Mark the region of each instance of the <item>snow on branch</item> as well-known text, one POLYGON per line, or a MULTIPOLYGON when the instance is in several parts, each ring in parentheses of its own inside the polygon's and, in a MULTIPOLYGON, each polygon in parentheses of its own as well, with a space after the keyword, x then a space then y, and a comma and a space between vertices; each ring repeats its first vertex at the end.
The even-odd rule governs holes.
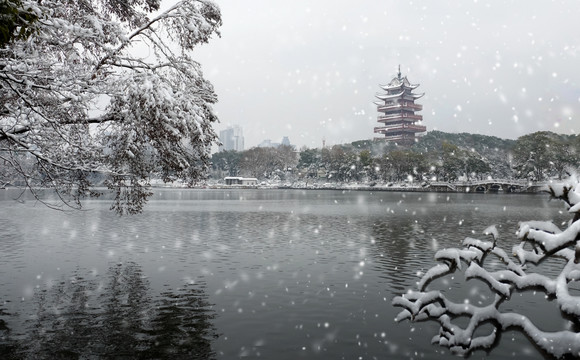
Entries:
POLYGON ((218 139, 212 125, 218 120, 211 107, 217 100, 212 84, 204 78, 200 64, 190 57, 191 50, 217 34, 222 22, 218 6, 207 0, 184 0, 155 15, 161 2, 157 0, 120 2, 111 0, 86 0, 81 3, 52 0, 22 0, 13 4, 18 12, 32 13, 29 36, 15 38, 0 48, 0 124, 0 147, 4 161, 9 167, 0 169, 1 183, 20 183, 34 193, 41 186, 57 191, 59 197, 74 207, 80 207, 80 198, 91 193, 88 189, 95 185, 107 185, 115 196, 114 209, 121 213, 133 213, 141 210, 148 198, 150 178, 159 178, 165 181, 178 180, 190 185, 205 178, 209 167, 211 147, 218 139))
POLYGON ((513 328, 523 332, 538 348, 555 357, 580 357, 580 332, 566 329, 552 332, 542 331, 527 317, 517 313, 501 312, 500 305, 510 299, 514 292, 530 289, 540 290, 555 299, 560 311, 576 324, 580 324, 580 297, 571 295, 569 289, 570 282, 580 281, 580 266, 578 262, 578 241, 580 237, 580 221, 576 221, 580 202, 580 184, 573 178, 563 184, 551 185, 548 191, 554 199, 562 200, 574 216, 563 231, 551 222, 539 221, 521 222, 516 236, 520 241, 513 249, 514 260, 496 244, 499 234, 495 226, 487 227, 482 233, 492 236, 493 242, 470 238, 463 240, 463 249, 448 249, 437 251, 435 259, 444 263, 434 266, 426 272, 418 283, 419 291, 410 291, 393 299, 392 304, 403 309, 394 320, 425 321, 429 320, 438 322, 440 326, 439 334, 433 338, 432 342, 448 348, 454 353, 468 355, 478 349, 490 350, 495 346, 499 332, 513 328), (483 281, 496 296, 491 303, 483 306, 475 306, 467 301, 455 302, 446 297, 442 291, 429 288, 433 280, 462 269, 462 262, 468 265, 464 272, 466 279, 474 278, 483 281), (565 258, 565 264, 555 278, 528 270, 526 262, 539 263, 551 257, 565 258), (499 259, 506 269, 495 271, 486 270, 486 261, 491 257, 499 259), (469 322, 464 328, 456 324, 455 319, 461 316, 469 316, 469 322), (492 332, 477 331, 487 324, 492 324, 492 332))

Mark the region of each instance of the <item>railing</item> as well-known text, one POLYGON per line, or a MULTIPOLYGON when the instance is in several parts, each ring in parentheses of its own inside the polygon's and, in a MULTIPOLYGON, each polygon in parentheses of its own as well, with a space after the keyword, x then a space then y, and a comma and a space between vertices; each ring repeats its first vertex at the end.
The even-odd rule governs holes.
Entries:
POLYGON ((398 119, 411 120, 419 121, 423 119, 422 115, 417 115, 410 113, 397 113, 399 114, 384 115, 378 116, 377 119, 378 122, 382 122, 392 120, 398 119))
POLYGON ((488 179, 486 180, 460 181, 454 182, 454 184, 459 185, 466 186, 489 185, 495 184, 502 185, 514 185, 523 186, 544 185, 548 182, 533 182, 528 180, 522 179, 488 179))
POLYGON ((391 130, 403 130, 422 131, 426 131, 426 126, 413 124, 392 124, 394 125, 378 126, 374 128, 376 129, 391 130))
POLYGON ((377 111, 382 112, 388 111, 391 110, 403 109, 408 108, 406 109, 411 109, 414 111, 420 111, 423 109, 423 105, 417 104, 410 102, 405 102, 403 103, 394 104, 382 105, 378 105, 377 107, 377 111))
POLYGON ((412 130, 416 132, 421 132, 426 131, 426 126, 413 124, 403 124, 403 129, 404 129, 412 130))
POLYGON ((511 187, 509 186, 518 187, 522 191, 526 191, 533 187, 538 188, 548 185, 550 182, 543 181, 539 182, 522 179, 488 179, 486 180, 462 181, 455 181, 451 183, 443 181, 434 182, 430 182, 430 185, 439 187, 444 186, 448 186, 458 190, 460 189, 481 187, 479 186, 487 187, 497 185, 501 187, 506 186, 511 187))
POLYGON ((391 129, 395 129, 402 128, 405 126, 412 125, 412 123, 395 123, 393 124, 386 124, 382 126, 378 126, 375 128, 391 129))

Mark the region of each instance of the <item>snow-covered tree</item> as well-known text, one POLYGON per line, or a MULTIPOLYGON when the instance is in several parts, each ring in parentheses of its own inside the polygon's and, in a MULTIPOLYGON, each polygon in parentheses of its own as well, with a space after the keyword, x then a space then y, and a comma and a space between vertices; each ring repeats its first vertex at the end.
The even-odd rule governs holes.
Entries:
POLYGON ((212 155, 211 162, 213 171, 212 176, 218 179, 220 179, 226 176, 238 176, 240 169, 240 163, 243 153, 235 150, 224 150, 219 152, 212 155))
POLYGON ((306 147, 301 149, 297 166, 300 168, 303 178, 310 179, 318 179, 318 170, 322 168, 321 160, 321 149, 310 149, 306 147))
POLYGON ((435 254, 435 259, 442 262, 428 270, 418 283, 418 291, 410 291, 393 299, 393 305, 405 308, 397 317, 397 321, 408 319, 414 321, 434 320, 440 324, 439 334, 432 341, 463 355, 478 349, 491 349, 502 331, 511 328, 519 329, 542 350, 555 357, 580 357, 580 297, 570 290, 574 283, 580 280, 580 211, 580 182, 571 179, 567 184, 549 186, 548 190, 552 197, 563 201, 572 217, 563 231, 552 222, 538 221, 521 222, 516 234, 519 240, 512 248, 513 258, 498 245, 499 232, 495 226, 488 227, 483 233, 493 236, 490 241, 468 238, 463 241, 463 248, 442 249, 435 254), (573 326, 559 331, 543 331, 530 318, 516 312, 502 311, 502 304, 508 302, 514 293, 532 289, 544 291, 547 298, 555 299, 559 309, 573 326), (463 269, 466 279, 478 279, 486 283, 494 295, 492 300, 479 306, 466 300, 456 302, 443 291, 430 288, 435 280, 463 269), (560 273, 555 278, 537 271, 539 264, 558 259, 562 260, 560 273), (463 317, 469 317, 466 327, 460 326, 463 317))
POLYGON ((0 4, 0 17, 2 20, 0 23, 0 46, 2 47, 11 41, 28 38, 34 30, 33 24, 38 18, 34 13, 22 7, 22 2, 19 0, 3 0, 0 4))
POLYGON ((154 175, 166 181, 183 180, 190 184, 204 177, 209 164, 210 148, 217 138, 211 124, 217 120, 210 105, 218 101, 212 86, 203 76, 200 65, 190 57, 190 53, 197 45, 208 42, 221 25, 221 15, 218 7, 209 0, 184 0, 163 11, 159 11, 160 0, 42 0, 9 0, 0 10, 11 14, 12 23, 2 27, 2 46, 0 50, 0 166, 12 170, 0 172, 11 174, 5 182, 20 181, 36 195, 38 188, 55 189, 62 204, 79 208, 81 197, 91 194, 89 178, 96 172, 105 175, 107 187, 114 193, 113 209, 121 213, 140 212, 149 195, 149 178, 154 175))
POLYGON ((298 161, 298 157, 292 146, 282 145, 278 147, 255 147, 244 151, 239 154, 239 170, 241 174, 258 178, 259 179, 271 179, 275 177, 283 178, 287 175, 287 171, 294 169, 298 161))
POLYGON ((514 168, 518 171, 517 176, 534 180, 540 180, 557 176, 560 180, 563 175, 572 171, 578 166, 579 158, 574 145, 574 137, 565 137, 546 131, 542 131, 522 136, 517 139, 513 150, 514 168))

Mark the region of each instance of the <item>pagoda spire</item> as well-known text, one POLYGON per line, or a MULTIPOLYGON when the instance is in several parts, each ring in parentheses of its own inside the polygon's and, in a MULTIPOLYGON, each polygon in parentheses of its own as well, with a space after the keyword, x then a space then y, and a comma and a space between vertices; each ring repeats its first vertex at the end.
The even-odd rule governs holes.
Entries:
POLYGON ((399 63, 398 68, 398 79, 401 80, 401 71, 400 67, 401 67, 399 63))

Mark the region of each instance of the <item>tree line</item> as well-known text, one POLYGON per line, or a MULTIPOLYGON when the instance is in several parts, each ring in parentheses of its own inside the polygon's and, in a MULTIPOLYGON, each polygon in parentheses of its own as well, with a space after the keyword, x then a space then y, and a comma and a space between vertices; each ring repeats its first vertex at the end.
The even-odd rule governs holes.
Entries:
POLYGON ((276 148, 254 148, 244 151, 221 151, 212 155, 212 177, 218 179, 228 176, 249 176, 264 180, 308 181, 321 180, 333 182, 351 182, 366 181, 375 182, 434 181, 483 180, 489 178, 507 178, 540 181, 552 178, 561 178, 578 168, 580 164, 580 137, 560 135, 549 132, 537 132, 523 136, 514 141, 480 135, 462 134, 449 134, 436 131, 428 133, 410 148, 402 148, 382 142, 362 141, 322 148, 303 148, 297 151, 287 145, 276 148))

